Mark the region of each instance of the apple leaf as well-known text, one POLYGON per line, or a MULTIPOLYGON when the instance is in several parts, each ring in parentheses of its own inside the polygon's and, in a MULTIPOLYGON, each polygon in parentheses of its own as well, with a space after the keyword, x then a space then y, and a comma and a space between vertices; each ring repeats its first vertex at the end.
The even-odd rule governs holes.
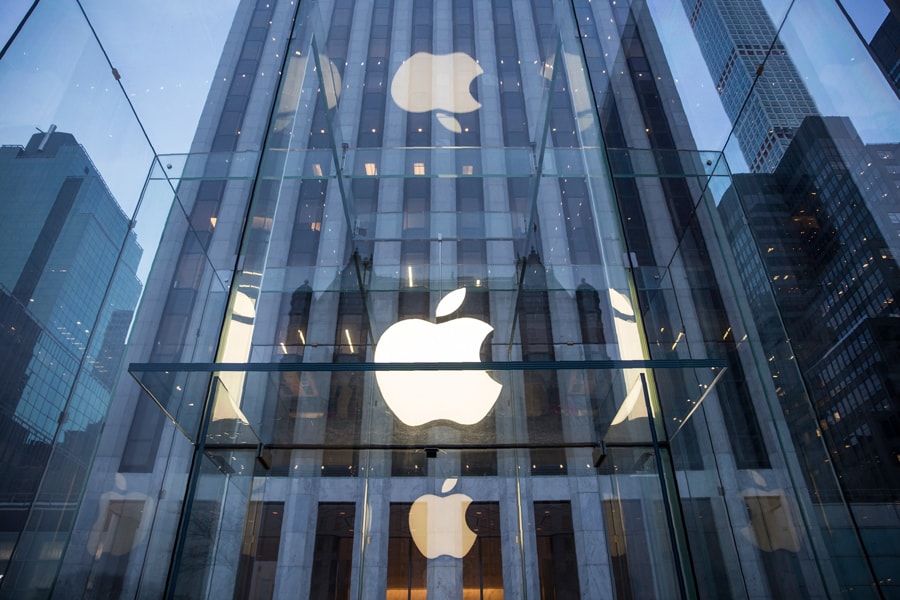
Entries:
POLYGON ((436 318, 442 317, 450 314, 457 310, 462 304, 466 295, 466 288, 463 287, 448 293, 437 305, 435 313, 436 318))
POLYGON ((451 491, 455 486, 457 482, 457 478, 447 478, 443 484, 441 492, 445 494, 451 491))
POLYGON ((453 116, 449 114, 441 112, 436 112, 435 114, 439 123, 447 129, 456 133, 462 133, 462 127, 458 120, 453 116))

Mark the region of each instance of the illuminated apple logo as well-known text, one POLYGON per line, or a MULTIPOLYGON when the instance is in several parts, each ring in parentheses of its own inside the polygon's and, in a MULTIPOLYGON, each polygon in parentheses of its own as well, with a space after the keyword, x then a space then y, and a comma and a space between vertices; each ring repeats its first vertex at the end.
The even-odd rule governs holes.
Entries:
MULTIPOLYGON (((474 544, 477 534, 468 527, 465 518, 466 510, 473 500, 468 495, 458 493, 446 496, 427 494, 420 497, 413 503, 409 515, 409 525, 412 538, 416 546, 425 557, 431 559, 446 555, 456 558, 462 558, 467 554, 474 544)), ((441 493, 446 494, 454 488, 457 480, 451 477, 444 482, 441 493)))
MULTIPOLYGON (((448 420, 465 426, 479 422, 491 411, 503 386, 482 370, 437 371, 376 371, 376 380, 387 405, 400 421, 410 426, 417 426, 435 420, 448 420)), ((437 324, 420 319, 407 319, 396 323, 387 329, 381 337, 374 352, 374 361, 378 363, 409 362, 479 362, 481 345, 486 337, 493 329, 489 324, 477 319, 464 317, 437 324)), ((464 287, 445 295, 436 308, 436 317, 448 316, 462 305, 466 292, 464 287)))
POLYGON ((449 113, 468 113, 479 109, 481 105, 472 95, 470 89, 472 81, 484 72, 480 65, 470 56, 461 52, 439 55, 435 55, 425 52, 418 52, 403 62, 394 76, 391 86, 391 95, 395 103, 401 108, 409 112, 419 113, 435 111, 437 119, 446 129, 458 133, 463 132, 459 121, 449 113))

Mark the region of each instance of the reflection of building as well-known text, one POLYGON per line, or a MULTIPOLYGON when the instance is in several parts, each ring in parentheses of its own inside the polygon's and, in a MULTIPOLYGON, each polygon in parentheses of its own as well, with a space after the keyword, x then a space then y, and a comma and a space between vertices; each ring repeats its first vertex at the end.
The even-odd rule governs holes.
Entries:
POLYGON ((893 0, 889 4, 890 10, 879 28, 869 42, 868 46, 871 54, 889 82, 893 85, 894 89, 900 93, 900 4, 893 0))
MULTIPOLYGON (((900 491, 900 414, 896 370, 900 336, 900 315, 896 302, 900 284, 898 229, 900 210, 897 145, 864 145, 847 118, 809 117, 804 121, 774 174, 734 175, 734 186, 725 196, 719 208, 728 233, 774 378, 778 378, 783 408, 801 451, 810 464, 808 474, 818 502, 836 502, 828 481, 833 464, 844 496, 855 503, 869 503, 870 508, 857 508, 875 522, 879 503, 896 502, 900 491), (802 435, 809 431, 819 431, 829 455, 825 462, 819 451, 820 441, 802 435), (803 381, 795 380, 795 362, 803 381)), ((877 518, 877 528, 896 527, 896 522, 877 518)), ((873 556, 884 552, 872 545, 873 556)))
POLYGON ((52 532, 47 523, 71 520, 78 494, 72 496, 65 489, 80 489, 90 462, 98 430, 105 416, 131 318, 141 287, 134 273, 141 252, 128 222, 87 155, 72 135, 52 131, 34 135, 26 147, 8 146, 0 147, 0 257, 0 322, 2 329, 0 398, 0 438, 3 444, 0 480, 0 518, 2 522, 2 559, 5 564, 14 552, 23 563, 36 558, 20 541, 20 531, 52 532), (57 500, 69 497, 71 504, 57 500))
POLYGON ((752 172, 771 172, 777 165, 804 117, 819 113, 793 62, 776 34, 776 30, 762 0, 750 0, 737 3, 724 0, 682 0, 708 69, 716 86, 727 115, 735 126, 734 134, 752 172))
MULTIPOLYGON (((67 547, 35 537, 32 567, 58 574, 56 581, 0 580, 2 594, 39 595, 51 586, 88 597, 267 598, 826 597, 873 585, 841 503, 830 498, 829 514, 814 511, 818 485, 834 472, 792 451, 790 436, 815 419, 799 401, 787 421, 756 332, 742 308, 759 300, 731 286, 734 259, 720 243, 720 215, 707 209, 710 160, 696 151, 653 23, 642 2, 351 0, 245 0, 241 1, 191 150, 177 183, 177 203, 170 212, 125 359, 136 381, 120 377, 96 462, 67 547), (486 371, 503 387, 490 413, 472 426, 445 417, 413 426, 400 421, 377 384, 377 371, 404 373, 486 371), (481 364, 391 364, 373 360, 386 330, 404 318, 443 322, 471 316, 494 329, 481 348, 481 364), (406 89, 394 76, 417 55, 416 74, 428 73, 428 55, 461 54, 406 89), (439 315, 441 299, 462 286, 468 291, 461 308, 439 315), (472 503, 411 520, 440 499, 472 503)), ((738 108, 744 65, 764 58, 771 31, 757 2, 747 2, 749 36, 724 40, 723 99, 738 108)), ((783 96, 768 99, 794 113, 769 137, 749 128, 739 135, 764 183, 775 186, 772 169, 812 103, 803 91, 797 111, 783 96)), ((112 333, 95 339, 104 378, 109 372, 112 333)), ((773 77, 794 74, 783 52, 770 55, 773 77)), ((151 174, 148 198, 173 189, 151 174)), ((708 3, 697 9, 696 27, 710 28, 708 3)), ((109 332, 125 328, 124 316, 111 309, 109 332)), ((21 345, 32 343, 24 319, 21 345)))
MULTIPOLYGON (((734 128, 734 134, 753 175, 737 175, 720 208, 775 388, 814 503, 826 528, 833 507, 851 500, 847 518, 856 524, 847 528, 865 549, 867 562, 846 568, 844 582, 870 577, 886 582, 899 567, 896 558, 872 537, 900 527, 890 505, 900 494, 900 422, 896 379, 889 364, 896 355, 897 229, 890 216, 899 199, 897 144, 864 145, 848 119, 819 118, 815 105, 760 0, 739 3, 710 0, 683 0, 694 34, 734 128)), ((889 81, 896 84, 898 39, 897 2, 890 0, 891 11, 868 48, 889 81)))
POLYGON ((900 318, 894 299, 900 287, 900 272, 895 258, 900 250, 897 238, 898 204, 896 174, 899 146, 864 146, 848 119, 811 117, 805 120, 779 166, 772 175, 735 175, 735 188, 726 196, 719 209, 727 223, 745 285, 761 294, 751 298, 756 323, 772 347, 783 341, 782 326, 787 333, 833 461, 838 470, 844 491, 850 499, 861 501, 895 501, 900 487, 900 433, 891 358, 897 354, 890 341, 897 338, 900 318), (777 308, 767 305, 770 285, 777 308), (742 213, 746 213, 749 229, 743 228, 742 213), (758 251, 762 264, 753 261, 758 251))

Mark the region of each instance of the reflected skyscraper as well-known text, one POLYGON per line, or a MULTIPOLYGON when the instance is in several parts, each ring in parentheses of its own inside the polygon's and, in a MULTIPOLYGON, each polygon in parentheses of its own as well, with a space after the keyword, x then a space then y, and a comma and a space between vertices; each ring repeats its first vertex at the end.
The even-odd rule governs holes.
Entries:
POLYGON ((771 172, 776 168, 804 117, 819 114, 816 106, 784 45, 776 34, 777 30, 762 0, 752 0, 736 3, 725 0, 681 0, 726 113, 734 126, 733 132, 752 172, 771 172))
POLYGON ((0 430, 3 441, 0 504, 3 562, 8 562, 15 549, 19 560, 35 559, 23 546, 34 546, 37 538, 54 536, 41 522, 73 520, 76 504, 59 500, 59 487, 83 488, 93 447, 108 408, 128 329, 142 287, 134 274, 141 252, 127 219, 86 153, 72 135, 55 131, 55 125, 49 132, 34 134, 26 146, 0 147, 0 257, 0 322, 2 326, 3 375, 0 381, 0 430), (51 471, 64 467, 73 478, 57 478, 51 471), (23 529, 28 543, 20 544, 23 529))
POLYGON ((889 12, 869 42, 868 46, 876 64, 880 67, 885 76, 891 83, 896 91, 900 94, 900 5, 894 0, 889 0, 889 12))
MULTIPOLYGON (((867 542, 869 526, 881 532, 897 526, 888 516, 900 490, 900 418, 897 411, 898 389, 894 366, 900 347, 900 314, 895 303, 900 284, 896 215, 900 209, 896 144, 865 145, 847 118, 807 117, 773 174, 738 174, 719 207, 769 363, 785 415, 800 451, 809 466, 807 473, 815 502, 835 503, 841 495, 853 503, 867 542), (830 482, 832 468, 837 472, 839 487, 830 482), (818 432, 813 440, 804 433, 818 432)), ((870 551, 882 564, 883 573, 897 564, 874 543, 870 551)))
MULTIPOLYGON (((898 393, 891 366, 897 355, 897 230, 890 217, 900 198, 897 176, 896 144, 865 145, 848 118, 820 117, 762 2, 733 3, 702 1, 683 3, 698 42, 750 170, 759 174, 736 175, 719 208, 787 423, 801 458, 813 502, 825 504, 851 500, 863 541, 871 555, 870 567, 884 579, 898 564, 874 539, 871 529, 897 531, 890 504, 898 497, 900 430, 897 413, 898 393)), ((890 74, 890 31, 896 19, 890 13, 870 50, 881 55, 882 68, 890 74)))

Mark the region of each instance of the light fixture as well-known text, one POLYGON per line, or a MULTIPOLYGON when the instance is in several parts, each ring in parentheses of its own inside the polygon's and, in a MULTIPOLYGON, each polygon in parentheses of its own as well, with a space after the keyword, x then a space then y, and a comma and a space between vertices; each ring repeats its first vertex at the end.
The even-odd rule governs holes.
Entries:
POLYGON ((350 352, 351 354, 355 353, 355 349, 352 342, 351 336, 349 331, 350 330, 345 328, 345 335, 350 348, 350 352))

